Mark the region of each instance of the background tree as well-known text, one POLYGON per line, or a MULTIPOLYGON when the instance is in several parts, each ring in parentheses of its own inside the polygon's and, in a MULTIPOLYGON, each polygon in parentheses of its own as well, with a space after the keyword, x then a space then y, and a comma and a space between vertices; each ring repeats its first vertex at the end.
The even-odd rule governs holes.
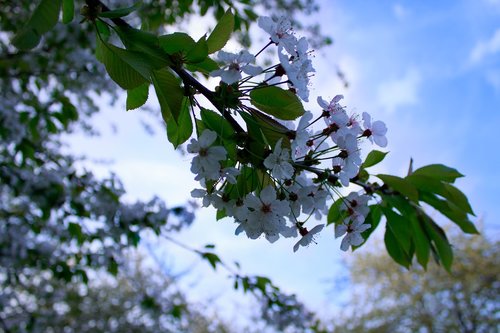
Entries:
POLYGON ((500 249, 500 242, 479 236, 467 237, 455 234, 452 238, 456 257, 450 274, 431 261, 426 270, 415 267, 408 270, 394 264, 387 256, 376 251, 371 252, 363 251, 355 256, 347 264, 351 284, 349 288, 351 296, 341 315, 336 316, 334 323, 334 332, 461 332, 465 333, 478 332, 496 332, 500 326, 500 261, 497 255, 500 249))
MULTIPOLYGON (((10 42, 30 18, 40 1, 0 1, 0 275, 0 328, 6 331, 40 331, 53 325, 55 332, 64 325, 83 332, 85 321, 64 322, 66 311, 84 311, 90 317, 93 310, 97 320, 104 324, 110 317, 104 312, 97 313, 90 300, 106 304, 121 302, 129 296, 136 301, 133 306, 140 307, 139 291, 129 288, 109 289, 110 285, 126 285, 132 280, 120 275, 116 281, 112 279, 127 262, 126 249, 137 246, 145 232, 149 231, 153 234, 168 234, 187 226, 193 221, 194 216, 189 206, 169 207, 159 198, 134 202, 124 200, 125 190, 116 176, 112 175, 104 179, 97 177, 90 171, 74 166, 82 160, 63 151, 63 136, 79 131, 92 135, 97 134, 90 124, 91 117, 100 110, 94 101, 97 96, 105 96, 114 102, 118 94, 117 85, 104 76, 95 81, 102 68, 93 54, 95 47, 95 35, 90 26, 79 24, 77 19, 62 29, 43 30, 43 41, 34 51, 17 50, 10 42), (105 269, 111 274, 99 282, 105 269), (57 304, 62 304, 62 312, 57 312, 57 304), (51 321, 47 321, 49 315, 54 315, 51 321), (87 309, 77 309, 87 304, 87 309)), ((192 16, 211 14, 221 17, 220 7, 229 5, 221 1, 201 1, 197 4, 185 1, 144 1, 144 5, 132 20, 146 19, 153 30, 163 30, 192 16)), ((256 17, 253 11, 254 1, 229 2, 237 11, 243 35, 256 17)), ((170 302, 157 308, 168 315, 177 327, 183 327, 191 315, 175 313, 174 303, 170 302)), ((295 15, 297 8, 313 7, 313 2, 294 1, 296 8, 285 2, 266 5, 272 10, 282 10, 295 15)), ((123 5, 126 1, 109 1, 110 5, 123 5)), ((245 285, 252 290, 255 285, 250 278, 245 285)), ((116 310, 123 314, 130 310, 119 306, 116 310)), ((214 261, 217 257, 205 255, 204 259, 214 261)), ((71 11, 76 17, 80 9, 75 7, 71 11)), ((155 110, 155 119, 159 119, 159 112, 155 110)), ((118 328, 124 323, 117 321, 118 328)))

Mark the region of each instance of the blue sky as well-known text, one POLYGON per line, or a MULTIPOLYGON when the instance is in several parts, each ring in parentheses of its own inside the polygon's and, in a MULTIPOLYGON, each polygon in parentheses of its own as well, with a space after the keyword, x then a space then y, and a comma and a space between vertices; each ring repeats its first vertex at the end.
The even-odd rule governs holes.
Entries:
MULTIPOLYGON (((356 113, 368 112, 387 123, 390 153, 384 164, 373 171, 403 175, 412 156, 415 167, 433 163, 443 163, 454 167, 467 176, 457 184, 469 197, 478 217, 483 219, 487 235, 498 239, 500 232, 499 184, 500 172, 499 136, 497 132, 500 122, 500 1, 321 1, 322 11, 314 18, 322 22, 323 31, 335 39, 334 46, 317 51, 314 61, 317 70, 311 92, 312 101, 319 95, 328 99, 340 93, 345 95, 344 104, 356 113), (346 90, 335 77, 336 65, 345 73, 350 85, 346 90)), ((213 210, 199 210, 193 227, 179 235, 180 240, 195 247, 210 243, 216 244, 216 250, 228 262, 238 260, 246 273, 270 276, 285 291, 295 293, 314 309, 327 312, 339 305, 328 281, 337 276, 343 276, 341 261, 351 255, 341 252, 330 227, 323 232, 315 245, 293 254, 293 240, 283 240, 271 245, 264 240, 252 241, 243 236, 234 236, 235 224, 227 220, 215 222, 213 210)), ((189 157, 176 154, 159 127, 156 136, 146 136, 140 122, 140 111, 125 112, 124 101, 113 108, 107 108, 96 120, 96 126, 102 130, 103 137, 96 139, 78 137, 71 140, 74 150, 96 158, 109 158, 116 162, 110 167, 122 177, 131 198, 147 198, 156 193, 172 205, 186 202, 195 183, 189 169, 189 157), (116 123, 120 131, 112 135, 110 123, 116 123)), ((193 299, 222 296, 219 306, 228 309, 238 302, 230 290, 232 285, 224 271, 212 272, 206 263, 199 263, 196 257, 163 240, 154 246, 175 273, 192 267, 193 271, 184 281, 185 287, 194 290, 193 299)), ((109 166, 94 164, 93 168, 103 175, 107 174, 109 166)), ((307 108, 320 110, 313 101, 307 108)), ((337 295, 343 290, 334 290, 337 295)))

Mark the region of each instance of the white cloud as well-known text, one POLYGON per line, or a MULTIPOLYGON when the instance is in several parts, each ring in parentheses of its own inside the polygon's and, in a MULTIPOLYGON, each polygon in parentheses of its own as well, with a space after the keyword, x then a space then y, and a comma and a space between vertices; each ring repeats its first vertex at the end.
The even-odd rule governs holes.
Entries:
POLYGON ((394 112, 398 108, 405 105, 413 105, 417 103, 418 91, 422 80, 420 72, 414 68, 410 68, 403 76, 380 84, 377 93, 377 100, 382 109, 383 109, 390 113, 394 112))
POLYGON ((486 57, 493 54, 500 52, 500 28, 498 28, 490 39, 485 41, 480 41, 475 45, 470 54, 470 59, 471 63, 478 63, 486 57))
POLYGON ((395 16, 398 20, 402 20, 406 18, 409 12, 408 12, 407 8, 404 7, 400 4, 397 3, 393 5, 392 9, 395 16))

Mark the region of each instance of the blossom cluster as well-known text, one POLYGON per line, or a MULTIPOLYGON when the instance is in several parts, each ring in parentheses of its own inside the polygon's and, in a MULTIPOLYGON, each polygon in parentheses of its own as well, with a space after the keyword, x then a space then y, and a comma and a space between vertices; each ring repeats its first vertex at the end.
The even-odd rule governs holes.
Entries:
POLYGON ((290 22, 284 17, 274 20, 268 17, 260 17, 257 24, 270 35, 270 42, 264 49, 271 44, 275 44, 278 48, 278 55, 280 63, 267 71, 258 66, 252 65, 256 60, 256 56, 245 50, 243 50, 236 54, 223 51, 218 52, 218 59, 225 64, 222 68, 211 72, 211 76, 215 77, 220 76, 222 81, 227 84, 232 84, 242 79, 242 72, 253 77, 265 73, 266 75, 266 82, 274 84, 287 83, 301 99, 307 102, 309 97, 309 77, 315 70, 309 57, 308 43, 305 37, 297 39, 293 32, 290 22), (288 80, 281 82, 282 77, 285 73, 288 80))
MULTIPOLYGON (((318 96, 317 102, 323 111, 317 116, 308 111, 301 116, 297 126, 272 118, 289 132, 271 144, 266 142, 265 154, 259 162, 233 157, 230 163, 227 148, 215 130, 204 129, 197 139, 193 138, 187 147, 189 153, 195 154, 190 168, 202 187, 192 191, 192 196, 201 199, 204 207, 213 206, 223 216, 233 217, 237 225, 235 234, 245 233, 251 240, 263 237, 272 243, 280 238, 301 237, 293 248, 296 252, 299 247, 309 245, 325 225, 320 223, 309 230, 304 225, 310 219, 322 220, 329 213, 329 204, 335 200, 340 200, 341 221, 337 221, 335 228, 335 237, 343 237, 341 249, 345 251, 351 246, 359 246, 363 241, 362 233, 371 227, 364 221, 369 212, 368 203, 371 197, 362 191, 343 195, 344 189, 352 184, 359 172, 362 162, 359 142, 365 139, 384 148, 387 144, 386 134, 387 129, 383 121, 373 121, 368 113, 364 112, 361 117, 355 114, 348 114, 340 102, 344 97, 338 94, 329 102, 318 96)), ((236 55, 221 51, 217 57, 226 64, 210 75, 221 77, 221 81, 228 85, 237 83, 241 86, 249 78, 242 78, 242 72, 252 77, 266 73, 265 84, 276 84, 287 83, 292 91, 304 101, 308 101, 309 74, 314 72, 309 55, 306 38, 296 38, 287 19, 283 18, 276 20, 262 16, 258 22, 260 27, 270 35, 269 45, 277 44, 279 63, 265 70, 253 64, 257 58, 245 50, 236 55), (286 74, 286 82, 275 81, 286 74)), ((238 111, 242 113, 246 110, 242 99, 238 111)), ((237 149, 248 150, 243 143, 237 149)))

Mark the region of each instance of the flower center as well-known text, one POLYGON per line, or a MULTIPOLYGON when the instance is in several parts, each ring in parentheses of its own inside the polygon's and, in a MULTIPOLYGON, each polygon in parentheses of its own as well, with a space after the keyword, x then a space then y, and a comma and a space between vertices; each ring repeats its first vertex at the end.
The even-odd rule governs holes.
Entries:
POLYGON ((268 213, 272 212, 271 205, 269 204, 263 204, 261 208, 261 210, 262 212, 267 214, 268 213))

